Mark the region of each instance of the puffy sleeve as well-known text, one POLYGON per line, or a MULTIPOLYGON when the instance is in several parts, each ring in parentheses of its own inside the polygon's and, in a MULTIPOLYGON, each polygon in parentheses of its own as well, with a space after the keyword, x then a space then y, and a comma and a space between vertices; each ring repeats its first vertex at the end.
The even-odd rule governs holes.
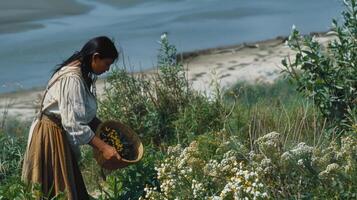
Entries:
POLYGON ((94 137, 94 133, 88 125, 91 120, 95 117, 96 113, 96 105, 97 104, 93 105, 93 100, 86 88, 86 87, 80 77, 72 76, 67 76, 60 80, 59 90, 59 95, 58 104, 61 117, 62 125, 64 129, 67 133, 67 137, 72 145, 77 146, 89 143, 90 140, 94 137))

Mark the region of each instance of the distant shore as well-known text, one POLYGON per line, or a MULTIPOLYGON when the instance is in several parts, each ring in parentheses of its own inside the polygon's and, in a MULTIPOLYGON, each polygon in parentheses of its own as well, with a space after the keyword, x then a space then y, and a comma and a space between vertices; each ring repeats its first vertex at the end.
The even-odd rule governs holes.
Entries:
MULTIPOLYGON (((187 71, 187 77, 193 88, 199 91, 205 92, 209 95, 212 90, 212 80, 216 80, 219 84, 221 88, 227 88, 232 86, 238 82, 245 82, 253 84, 258 83, 271 83, 279 77, 282 69, 281 60, 287 56, 294 56, 294 52, 285 45, 286 37, 277 37, 277 38, 251 43, 245 43, 237 45, 199 50, 191 52, 184 52, 178 56, 182 59, 183 66, 187 71)), ((35 114, 35 107, 44 88, 39 87, 33 89, 7 93, 0 94, 0 113, 6 108, 9 115, 18 117, 24 120, 31 120, 35 114)), ((96 84, 98 97, 102 97, 105 85, 105 79, 99 79, 96 84)), ((332 36, 328 36, 322 33, 316 33, 318 40, 322 43, 326 43, 332 39, 332 36)), ((152 69, 147 71, 138 72, 148 74, 153 73, 157 69, 152 69)))

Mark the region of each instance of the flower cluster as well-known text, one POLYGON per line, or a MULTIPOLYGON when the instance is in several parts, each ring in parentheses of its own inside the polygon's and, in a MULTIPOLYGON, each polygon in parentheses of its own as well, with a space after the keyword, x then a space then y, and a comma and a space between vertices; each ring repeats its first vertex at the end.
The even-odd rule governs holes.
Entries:
POLYGON ((294 165, 301 166, 306 162, 310 161, 312 159, 313 151, 313 147, 311 147, 307 145, 304 143, 299 143, 296 147, 288 151, 284 152, 281 156, 282 163, 288 165, 286 166, 290 166, 289 164, 293 163, 294 165))
POLYGON ((220 159, 212 159, 206 160, 204 159, 196 141, 193 141, 188 147, 183 148, 179 145, 169 148, 167 157, 159 166, 155 168, 157 172, 157 176, 160 181, 160 189, 148 187, 145 188, 146 194, 142 199, 225 199, 233 196, 236 200, 245 197, 254 199, 267 197, 267 194, 264 190, 264 185, 260 180, 257 173, 245 167, 243 163, 237 159, 238 152, 232 150, 226 151, 220 159))
POLYGON ((264 152, 272 151, 274 152, 280 150, 281 150, 282 146, 281 141, 280 137, 281 138, 280 134, 276 132, 271 132, 257 139, 256 143, 259 145, 259 149, 264 152))
POLYGON ((268 196, 267 192, 264 191, 264 184, 260 181, 257 173, 253 171, 250 171, 246 169, 245 168, 242 162, 238 165, 231 169, 234 171, 234 174, 229 180, 226 184, 223 190, 221 191, 220 196, 222 199, 230 195, 236 200, 244 198, 253 199, 260 199, 267 198, 268 196))
POLYGON ((194 165, 199 164, 199 160, 195 159, 195 152, 197 152, 197 147, 194 141, 190 146, 184 149, 179 145, 173 147, 169 147, 168 152, 168 156, 158 167, 154 167, 157 172, 157 176, 160 181, 160 193, 157 188, 153 188, 148 186, 145 189, 146 195, 140 199, 173 199, 177 197, 177 191, 190 191, 190 193, 181 193, 180 195, 184 198, 188 195, 198 195, 205 191, 202 183, 196 181, 193 177, 193 171, 194 165))

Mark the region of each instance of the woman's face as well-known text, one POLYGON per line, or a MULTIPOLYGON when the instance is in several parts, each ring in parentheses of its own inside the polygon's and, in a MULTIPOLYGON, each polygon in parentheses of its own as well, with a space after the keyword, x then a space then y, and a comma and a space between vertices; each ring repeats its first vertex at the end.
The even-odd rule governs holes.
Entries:
POLYGON ((97 53, 95 53, 92 58, 92 60, 91 64, 92 70, 95 74, 99 75, 109 70, 111 65, 115 61, 111 58, 100 58, 99 54, 97 53))

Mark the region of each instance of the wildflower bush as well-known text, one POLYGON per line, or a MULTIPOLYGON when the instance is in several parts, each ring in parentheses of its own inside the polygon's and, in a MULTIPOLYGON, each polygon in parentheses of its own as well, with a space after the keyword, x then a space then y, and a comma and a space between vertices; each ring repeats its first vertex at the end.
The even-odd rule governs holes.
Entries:
POLYGON ((167 153, 167 157, 156 167, 158 178, 160 182, 160 187, 145 187, 146 195, 141 199, 233 199, 237 199, 245 197, 250 198, 262 198, 267 197, 264 186, 260 181, 254 168, 246 165, 247 162, 241 154, 245 151, 242 145, 242 151, 230 150, 226 147, 230 141, 225 142, 216 140, 224 133, 215 133, 209 141, 206 136, 199 137, 197 141, 193 141, 188 147, 184 148, 180 145, 170 147, 167 153))
POLYGON ((289 59, 284 59, 282 63, 290 76, 297 84, 297 90, 311 97, 321 112, 329 121, 332 127, 339 129, 342 133, 345 130, 350 130, 353 125, 356 124, 356 111, 355 106, 357 95, 356 87, 357 83, 356 77, 357 73, 356 63, 357 59, 357 55, 356 51, 357 47, 357 26, 357 9, 356 0, 345 0, 343 2, 346 8, 342 15, 344 20, 341 26, 336 20, 333 20, 333 25, 331 33, 336 36, 334 40, 328 43, 327 47, 321 45, 313 36, 301 36, 298 30, 294 26, 288 41, 288 45, 297 53, 293 62, 289 59))
POLYGON ((211 133, 214 135, 208 140, 202 139, 202 135, 185 148, 180 145, 170 147, 165 158, 155 168, 160 186, 153 187, 148 185, 145 189, 145 195, 140 199, 245 199, 308 199, 312 198, 325 199, 355 199, 357 192, 356 177, 356 159, 357 154, 356 139, 352 137, 344 137, 341 144, 337 144, 335 141, 325 145, 317 146, 310 146, 302 142, 288 148, 283 145, 281 134, 276 132, 272 132, 259 138, 255 143, 258 147, 256 151, 249 151, 244 145, 237 142, 236 136, 231 136, 225 141, 220 133, 211 133))
POLYGON ((321 191, 325 191, 319 195, 324 198, 347 199, 353 199, 357 198, 357 187, 356 183, 357 177, 356 169, 357 153, 357 141, 355 136, 347 136, 339 140, 332 140, 327 148, 322 148, 318 149, 315 153, 316 156, 313 158, 313 162, 320 170, 318 176, 321 181, 319 185, 315 189, 316 194, 321 191))
POLYGON ((302 142, 289 149, 280 148, 282 141, 279 133, 274 132, 264 136, 257 141, 261 151, 254 152, 252 161, 252 165, 257 166, 258 172, 269 191, 269 195, 274 199, 299 198, 297 199, 315 197, 323 199, 350 199, 355 197, 357 191, 356 184, 352 183, 356 176, 355 172, 345 170, 350 168, 352 164, 355 168, 356 157, 355 147, 356 141, 349 136, 342 139, 343 143, 339 146, 334 142, 326 145, 316 146, 310 146, 302 142), (264 149, 269 150, 274 149, 273 153, 269 153, 264 149))

